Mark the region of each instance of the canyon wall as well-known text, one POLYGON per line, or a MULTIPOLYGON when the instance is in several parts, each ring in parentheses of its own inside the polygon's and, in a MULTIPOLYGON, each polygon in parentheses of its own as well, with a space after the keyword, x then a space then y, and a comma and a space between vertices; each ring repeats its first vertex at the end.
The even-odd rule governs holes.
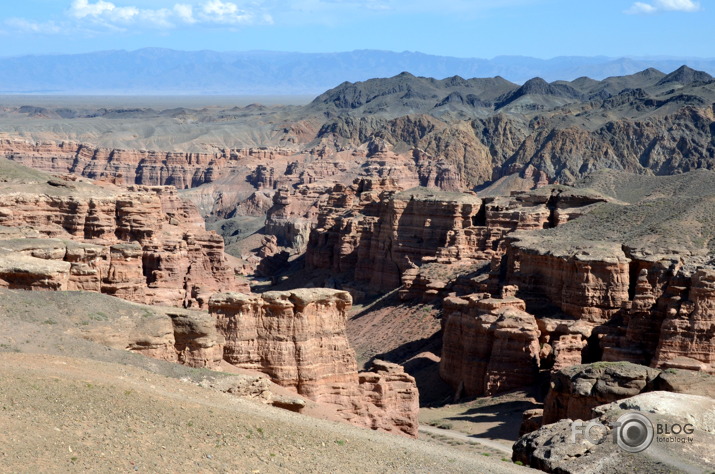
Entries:
MULTIPOLYGON (((56 174, 71 174, 97 180, 106 180, 126 185, 137 184, 154 186, 159 185, 170 185, 180 189, 192 188, 206 183, 210 183, 226 173, 227 169, 243 160, 271 161, 278 156, 288 156, 291 152, 285 149, 268 147, 225 150, 214 153, 190 153, 98 148, 90 145, 69 142, 47 143, 37 143, 13 139, 0 139, 0 157, 9 159, 38 170, 56 174)), ((264 180, 263 174, 259 172, 257 179, 264 180)))
POLYGON ((448 297, 443 302, 443 346, 440 364, 440 376, 456 390, 457 398, 489 395, 533 384, 538 374, 540 361, 539 330, 534 316, 525 312, 524 302, 517 298, 493 299, 489 294, 473 294, 464 298, 448 297))
POLYGON ((417 437, 418 394, 414 379, 405 373, 401 367, 394 364, 376 362, 371 371, 358 373, 354 350, 350 347, 345 331, 347 315, 353 300, 346 291, 316 288, 267 292, 261 295, 249 295, 237 293, 224 293, 213 295, 209 302, 209 311, 214 316, 219 333, 225 338, 224 360, 237 367, 264 372, 277 384, 295 389, 299 394, 317 402, 335 405, 345 419, 359 425, 417 437))
POLYGON ((5 192, 0 195, 0 227, 5 229, 0 235, 0 257, 6 262, 0 270, 0 285, 7 288, 96 291, 141 303, 204 308, 211 293, 228 290, 247 290, 246 284, 237 280, 223 250, 223 239, 214 233, 206 231, 196 208, 179 197, 173 188, 133 186, 125 189, 95 187, 82 183, 58 181, 53 184, 39 184, 35 191, 5 192))

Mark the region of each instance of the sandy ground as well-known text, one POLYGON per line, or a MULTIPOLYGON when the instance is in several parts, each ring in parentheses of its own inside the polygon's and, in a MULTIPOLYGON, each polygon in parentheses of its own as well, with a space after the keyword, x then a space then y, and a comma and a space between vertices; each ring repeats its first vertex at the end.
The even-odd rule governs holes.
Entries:
POLYGON ((450 448, 357 428, 343 424, 313 419, 200 388, 187 382, 154 374, 138 368, 77 358, 33 354, 1 353, 0 358, 0 457, 4 472, 134 471, 139 472, 519 472, 520 467, 496 458, 470 455, 450 448))
POLYGON ((511 447, 517 439, 522 419, 522 415, 525 410, 541 407, 531 392, 517 390, 491 397, 480 397, 473 400, 461 403, 447 404, 442 406, 421 408, 419 418, 421 426, 441 429, 441 431, 427 430, 431 433, 449 437, 451 432, 459 434, 451 438, 461 439, 463 435, 473 441, 498 450, 507 450, 511 454, 511 447))

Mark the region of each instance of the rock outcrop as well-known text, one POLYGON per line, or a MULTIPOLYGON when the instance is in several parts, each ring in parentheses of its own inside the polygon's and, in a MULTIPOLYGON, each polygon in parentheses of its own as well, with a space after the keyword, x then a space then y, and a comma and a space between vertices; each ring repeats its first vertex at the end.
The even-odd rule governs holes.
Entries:
POLYGON ((406 293, 413 282, 418 281, 419 268, 428 263, 467 265, 491 260, 505 254, 505 236, 513 231, 541 229, 562 224, 585 213, 594 205, 608 199, 596 193, 574 192, 558 187, 546 188, 537 193, 515 193, 509 197, 490 197, 482 199, 473 194, 443 192, 422 188, 401 191, 397 182, 390 180, 371 180, 363 179, 348 187, 338 186, 321 210, 315 227, 312 231, 306 254, 306 262, 310 267, 330 269, 335 272, 353 272, 355 280, 364 282, 375 290, 387 291, 404 284, 406 293))
POLYGON ((659 370, 626 362, 600 362, 589 365, 575 365, 556 372, 552 375, 551 387, 544 403, 543 424, 550 424, 566 418, 587 420, 592 418, 592 409, 598 406, 625 398, 631 397, 645 391, 652 390, 654 382, 660 373, 659 370))
POLYGON ((158 359, 198 368, 218 369, 223 359, 224 339, 215 326, 213 318, 204 312, 172 308, 135 305, 135 309, 130 316, 126 315, 116 318, 99 311, 95 313, 91 324, 80 325, 67 331, 77 334, 84 338, 116 349, 127 350, 158 359))
POLYGON ((275 291, 257 295, 234 293, 215 294, 209 301, 209 310, 215 318, 218 331, 225 337, 224 360, 237 367, 260 371, 269 375, 274 383, 295 389, 297 393, 314 401, 336 405, 347 420, 363 426, 417 436, 418 394, 414 379, 394 364, 376 363, 372 372, 358 373, 354 352, 348 342, 345 332, 346 316, 352 302, 349 292, 328 289, 300 289, 280 292, 275 291))
POLYGON ((593 414, 602 425, 600 429, 593 428, 592 438, 603 440, 596 444, 578 432, 574 438, 573 419, 565 419, 545 426, 522 437, 514 444, 512 460, 543 471, 556 473, 609 472, 625 473, 639 471, 657 472, 662 470, 704 472, 712 470, 715 463, 711 458, 702 454, 709 452, 709 447, 715 440, 715 401, 710 397, 662 392, 648 392, 598 407, 593 414), (645 415, 653 425, 671 426, 690 424, 694 431, 688 435, 679 434, 680 442, 671 442, 672 436, 656 435, 650 447, 639 453, 632 454, 620 449, 613 440, 616 420, 626 412, 635 412, 645 415), (649 455, 653 450, 658 454, 654 456, 649 455))
POLYGON ((345 326, 346 312, 353 302, 347 292, 321 289, 302 289, 285 292, 268 292, 261 295, 249 295, 237 293, 222 293, 212 296, 209 302, 209 310, 216 319, 217 326, 226 339, 225 358, 231 364, 242 368, 262 371, 268 374, 275 383, 293 388, 299 393, 317 401, 329 396, 329 387, 333 384, 356 382, 357 370, 354 353, 345 336, 345 326))
POLYGON ((205 308, 207 297, 214 292, 224 290, 246 290, 247 286, 237 280, 224 252, 223 240, 213 232, 207 232, 196 208, 179 197, 173 188, 136 186, 123 189, 110 186, 102 187, 80 182, 68 183, 66 187, 59 187, 46 182, 11 183, 0 194, 0 226, 9 230, 0 234, 0 252, 5 258, 0 273, 0 286, 11 288, 97 291, 141 303, 205 308))
POLYGON ((524 302, 516 298, 494 299, 487 295, 474 294, 463 298, 449 297, 444 302, 442 359, 439 366, 440 376, 456 390, 458 395, 473 396, 489 395, 534 383, 538 374, 540 359, 539 337, 540 333, 534 317, 524 311, 524 302))
MULTIPOLYGON (((254 159, 270 160, 277 156, 287 156, 291 151, 279 148, 250 148, 231 150, 224 150, 214 153, 191 153, 99 148, 89 145, 63 141, 58 143, 48 142, 38 143, 20 140, 2 139, 0 143, 0 157, 10 159, 26 166, 54 174, 71 174, 97 180, 106 180, 125 185, 170 185, 180 189, 195 187, 215 180, 224 174, 239 161, 254 159)), ((255 187, 273 187, 271 169, 264 167, 253 171, 255 187)))

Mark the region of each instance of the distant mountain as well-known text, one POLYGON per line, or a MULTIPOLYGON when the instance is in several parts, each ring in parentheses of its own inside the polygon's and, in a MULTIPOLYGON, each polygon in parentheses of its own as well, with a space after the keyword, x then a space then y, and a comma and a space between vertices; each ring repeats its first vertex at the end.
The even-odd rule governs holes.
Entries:
MULTIPOLYGON (((548 81, 581 79, 566 90, 553 83, 549 86, 554 94, 572 96, 574 92, 590 86, 587 78, 598 80, 613 76, 630 75, 649 68, 672 72, 681 65, 689 66, 668 76, 663 75, 655 80, 672 81, 683 84, 687 81, 703 82, 708 75, 693 75, 691 67, 715 75, 715 59, 646 59, 597 57, 559 57, 548 60, 514 56, 503 56, 490 59, 477 59, 436 56, 413 52, 394 52, 367 50, 320 54, 255 51, 248 52, 180 51, 155 48, 147 48, 135 51, 108 51, 70 55, 43 55, 0 58, 0 94, 26 93, 77 94, 216 94, 252 95, 259 94, 283 95, 296 94, 317 94, 346 81, 354 82, 376 77, 390 77, 406 71, 415 76, 425 76, 440 79, 455 76, 464 78, 493 77, 520 84, 535 76, 548 81)), ((526 88, 545 87, 537 81, 526 88)), ((455 96, 451 100, 471 100, 455 96)), ((609 88, 600 83, 598 87, 609 88)))
MULTIPOLYGON (((610 77, 599 81, 582 76, 572 81, 547 81, 539 77, 528 80, 520 86, 501 77, 464 79, 458 76, 441 79, 418 77, 406 72, 392 77, 355 82, 345 82, 317 96, 306 108, 307 112, 323 114, 327 117, 367 117, 394 118, 411 114, 426 114, 450 121, 457 119, 483 118, 500 113, 535 113, 551 111, 570 105, 582 104, 588 111, 597 106, 600 111, 609 110, 617 115, 636 116, 647 110, 652 112, 674 102, 676 108, 687 104, 697 106, 715 102, 714 79, 708 73, 683 66, 669 74, 650 68, 631 75, 610 77)), ((570 110, 561 119, 564 124, 591 114, 574 114, 570 110)), ((601 121, 596 117, 590 117, 591 122, 601 121)), ((672 111, 673 107, 666 107, 662 110, 672 111)))

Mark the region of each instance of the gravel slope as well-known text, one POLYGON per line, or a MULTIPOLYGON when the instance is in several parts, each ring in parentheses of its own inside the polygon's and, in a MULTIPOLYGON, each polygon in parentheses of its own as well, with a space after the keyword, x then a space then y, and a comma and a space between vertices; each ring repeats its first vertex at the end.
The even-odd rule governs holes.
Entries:
POLYGON ((1 353, 0 360, 0 461, 5 472, 111 471, 172 472, 517 472, 523 468, 492 458, 470 456, 450 448, 357 428, 343 424, 313 419, 204 389, 177 379, 167 378, 138 368, 77 358, 34 354, 1 353))

